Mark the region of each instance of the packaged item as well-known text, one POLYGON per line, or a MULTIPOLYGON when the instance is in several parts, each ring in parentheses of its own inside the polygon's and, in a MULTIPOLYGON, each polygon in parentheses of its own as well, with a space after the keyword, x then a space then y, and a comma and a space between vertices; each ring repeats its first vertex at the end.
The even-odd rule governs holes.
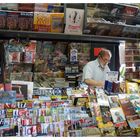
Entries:
POLYGON ((51 15, 50 13, 40 12, 34 12, 34 29, 35 31, 50 32, 51 30, 50 14, 51 15))
POLYGON ((16 3, 1 3, 0 5, 0 9, 3 10, 8 10, 17 11, 18 9, 18 4, 16 3))
POLYGON ((34 3, 19 3, 18 6, 18 11, 22 11, 33 12, 34 10, 34 3))
POLYGON ((7 13, 4 11, 0 11, 0 29, 5 29, 6 27, 6 19, 7 13))
POLYGON ((70 62, 77 62, 77 56, 78 52, 77 49, 71 49, 70 52, 70 62))
POLYGON ((32 31, 33 29, 33 12, 21 12, 19 13, 18 24, 18 28, 19 30, 23 30, 32 31))
POLYGON ((51 13, 50 16, 51 20, 50 18, 51 22, 51 32, 55 32, 62 33, 63 32, 64 24, 64 13, 51 13))
POLYGON ((37 12, 47 12, 48 10, 48 3, 35 3, 35 6, 34 11, 37 12))
POLYGON ((6 27, 7 29, 12 30, 17 30, 18 22, 18 17, 19 13, 17 12, 7 12, 7 19, 6 24, 7 22, 6 27))

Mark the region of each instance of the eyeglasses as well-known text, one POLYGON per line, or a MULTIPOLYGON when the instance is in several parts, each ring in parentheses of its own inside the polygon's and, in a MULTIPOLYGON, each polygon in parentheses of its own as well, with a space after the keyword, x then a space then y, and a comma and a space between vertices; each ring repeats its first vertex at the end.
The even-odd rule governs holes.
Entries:
POLYGON ((110 63, 110 60, 109 60, 105 58, 101 57, 104 62, 109 63, 110 63))

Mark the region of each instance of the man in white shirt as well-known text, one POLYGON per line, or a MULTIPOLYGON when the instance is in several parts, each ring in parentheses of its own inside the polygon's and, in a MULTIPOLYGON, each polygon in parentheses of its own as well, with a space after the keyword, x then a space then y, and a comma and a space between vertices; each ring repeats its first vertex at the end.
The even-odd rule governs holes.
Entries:
POLYGON ((83 74, 82 81, 86 83, 86 84, 90 86, 94 86, 97 87, 95 86, 103 87, 104 85, 106 72, 110 71, 109 67, 108 66, 108 62, 109 64, 112 55, 110 50, 106 49, 103 48, 103 50, 102 48, 98 55, 98 58, 95 60, 89 62, 84 66, 83 70, 83 74))

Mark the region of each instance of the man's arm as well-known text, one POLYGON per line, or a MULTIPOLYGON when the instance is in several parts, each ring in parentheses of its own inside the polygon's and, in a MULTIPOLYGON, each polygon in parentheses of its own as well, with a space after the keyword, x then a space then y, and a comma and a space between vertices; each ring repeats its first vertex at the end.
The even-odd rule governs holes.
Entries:
POLYGON ((96 86, 100 87, 104 87, 104 82, 102 81, 98 81, 91 79, 85 79, 84 81, 87 85, 91 86, 95 86, 96 88, 96 86))

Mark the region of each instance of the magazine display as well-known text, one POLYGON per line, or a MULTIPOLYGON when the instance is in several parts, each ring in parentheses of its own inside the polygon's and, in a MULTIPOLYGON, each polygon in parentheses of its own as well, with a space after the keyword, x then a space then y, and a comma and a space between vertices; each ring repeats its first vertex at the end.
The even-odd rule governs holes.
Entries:
POLYGON ((134 110, 134 106, 129 104, 135 100, 139 100, 139 95, 124 94, 112 95, 110 96, 106 95, 103 89, 97 88, 95 90, 95 95, 91 94, 89 95, 86 90, 82 89, 64 88, 66 89, 58 88, 34 88, 33 93, 30 91, 33 86, 32 82, 18 81, 12 81, 12 87, 14 91, 1 91, 0 110, 0 128, 4 131, 0 131, 2 136, 24 136, 43 136, 58 137, 56 136, 64 137, 68 137, 75 136, 73 137, 94 136, 137 136, 133 131, 134 128, 138 132, 140 121, 139 116, 136 111, 132 112, 132 106, 134 110), (17 94, 22 94, 24 98, 18 98, 17 94), (94 101, 90 102, 92 97, 94 95, 94 101), (11 126, 17 127, 17 129, 13 129, 11 126), (75 99, 77 99, 77 103, 75 105, 75 99), (6 93, 7 97, 2 93, 6 93))

